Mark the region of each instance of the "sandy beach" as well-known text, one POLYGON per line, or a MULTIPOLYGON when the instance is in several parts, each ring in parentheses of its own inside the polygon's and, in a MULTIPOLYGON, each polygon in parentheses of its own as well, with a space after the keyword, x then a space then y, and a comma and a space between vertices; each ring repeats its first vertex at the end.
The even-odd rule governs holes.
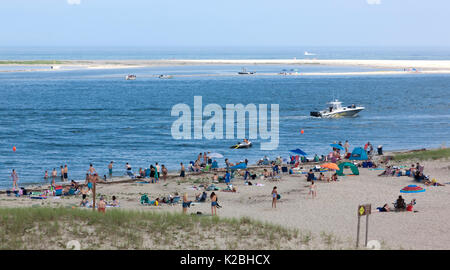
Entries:
MULTIPOLYGON (((234 192, 215 191, 223 208, 217 210, 220 217, 247 217, 305 231, 311 232, 317 238, 324 234, 331 234, 347 243, 343 248, 349 248, 348 243, 354 243, 356 238, 357 214, 357 205, 368 203, 372 204, 372 213, 370 217, 369 240, 378 240, 385 249, 449 249, 450 237, 447 233, 450 229, 450 203, 448 199, 450 192, 450 184, 443 186, 432 186, 418 185, 427 189, 425 193, 403 194, 398 191, 409 184, 418 184, 410 177, 384 177, 376 176, 383 171, 360 167, 360 176, 341 176, 337 182, 317 181, 317 198, 311 199, 308 195, 308 184, 304 174, 282 174, 279 181, 259 178, 252 180, 253 186, 245 185, 242 177, 237 175, 232 184, 238 190, 234 192), (378 212, 375 207, 382 207, 386 202, 393 208, 393 202, 402 194, 408 204, 414 197, 418 202, 414 208, 415 212, 378 212), (276 209, 271 208, 271 193, 273 186, 277 186, 282 197, 276 209), (264 186, 256 186, 257 182, 264 186)), ((109 201, 113 195, 118 197, 122 209, 162 212, 181 212, 181 205, 171 206, 163 204, 159 206, 144 206, 140 204, 140 195, 146 193, 151 200, 163 196, 187 193, 190 200, 195 200, 195 195, 202 191, 201 184, 209 185, 212 180, 212 172, 197 174, 188 174, 185 180, 173 175, 168 181, 155 184, 137 183, 143 180, 131 180, 127 177, 115 178, 113 184, 98 184, 97 193, 105 196, 109 201)), ((35 200, 25 197, 8 197, 4 194, 0 194, 0 207, 21 207, 41 205, 52 207, 73 206, 80 204, 81 196, 49 197, 45 200, 35 200)), ((449 174, 450 164, 448 160, 422 161, 425 174, 437 179, 441 184, 450 182, 449 174)), ((204 214, 210 214, 209 198, 205 203, 196 203, 188 209, 188 213, 202 212, 204 214)), ((413 161, 390 161, 390 165, 410 166, 413 161)), ((259 167, 253 167, 249 172, 259 174, 263 169, 259 167)), ((303 165, 303 172, 315 165, 303 165)), ((222 188, 226 187, 225 183, 214 184, 222 188)))
MULTIPOLYGON (((8 64, 8 61, 0 61, 0 65, 11 67, 7 70, 0 70, 0 72, 27 72, 42 71, 65 70, 90 69, 118 69, 172 66, 207 65, 245 65, 249 66, 254 65, 309 65, 330 66, 355 67, 376 68, 381 70, 372 71, 350 72, 304 72, 289 74, 286 75, 325 76, 378 75, 420 74, 450 74, 450 61, 446 60, 370 60, 332 59, 241 59, 237 60, 223 59, 204 59, 200 60, 184 59, 173 59, 171 60, 61 60, 51 68, 51 65, 38 65, 48 67, 39 69, 27 68, 14 68, 19 64, 8 64)), ((254 75, 266 76, 283 75, 276 73, 255 73, 254 75)), ((186 76, 221 76, 221 74, 198 74, 196 75, 183 75, 186 76)))

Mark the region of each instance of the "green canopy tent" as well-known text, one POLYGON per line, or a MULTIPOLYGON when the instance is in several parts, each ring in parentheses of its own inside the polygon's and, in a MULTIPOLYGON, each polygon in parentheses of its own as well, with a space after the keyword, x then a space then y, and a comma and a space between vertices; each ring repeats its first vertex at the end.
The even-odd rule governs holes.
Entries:
POLYGON ((338 176, 343 176, 344 174, 344 168, 349 167, 354 175, 359 175, 359 171, 357 167, 357 166, 352 163, 348 162, 344 162, 338 165, 339 168, 340 169, 336 171, 338 176))

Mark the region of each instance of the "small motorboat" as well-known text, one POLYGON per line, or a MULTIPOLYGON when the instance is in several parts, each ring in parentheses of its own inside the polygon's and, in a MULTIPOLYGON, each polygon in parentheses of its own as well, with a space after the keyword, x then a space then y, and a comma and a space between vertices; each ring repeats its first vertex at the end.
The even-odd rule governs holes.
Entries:
POLYGON ((164 75, 162 74, 158 76, 160 77, 158 78, 163 79, 170 79, 174 77, 171 75, 164 75))
POLYGON ((330 106, 326 109, 321 111, 316 111, 310 112, 310 115, 314 117, 329 118, 353 117, 354 117, 361 111, 365 109, 365 107, 352 105, 346 107, 342 107, 342 102, 341 102, 336 99, 335 101, 329 102, 330 106))
POLYGON ((250 141, 246 140, 242 141, 244 142, 239 142, 235 145, 234 145, 229 148, 239 149, 248 148, 252 147, 252 143, 250 141))
POLYGON ((242 68, 242 71, 238 72, 238 74, 243 75, 248 75, 253 74, 256 72, 252 72, 248 71, 244 68, 242 68))
POLYGON ((136 79, 136 75, 127 75, 126 78, 126 80, 135 80, 136 79))

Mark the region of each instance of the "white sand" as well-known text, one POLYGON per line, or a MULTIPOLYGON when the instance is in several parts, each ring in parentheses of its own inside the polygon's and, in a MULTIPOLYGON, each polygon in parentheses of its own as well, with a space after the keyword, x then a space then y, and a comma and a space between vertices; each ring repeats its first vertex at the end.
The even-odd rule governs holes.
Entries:
MULTIPOLYGON (((385 247, 391 248, 422 249, 450 249, 450 199, 450 184, 443 187, 426 187, 427 192, 415 194, 402 194, 408 203, 412 198, 417 198, 417 204, 414 209, 420 212, 401 212, 379 213, 375 209, 387 203, 392 204, 400 194, 400 189, 407 185, 416 183, 410 177, 378 177, 379 170, 360 169, 360 175, 341 177, 339 182, 318 182, 318 196, 314 199, 307 198, 308 188, 304 175, 300 176, 284 175, 280 182, 273 182, 266 180, 256 180, 252 183, 262 182, 264 187, 244 185, 240 177, 236 178, 234 184, 238 189, 237 193, 217 191, 219 202, 224 207, 218 210, 219 216, 232 217, 248 216, 259 220, 268 221, 290 227, 312 232, 315 237, 320 237, 321 232, 332 233, 342 240, 348 240, 354 243, 356 238, 357 214, 357 205, 365 203, 372 203, 373 213, 370 217, 369 240, 377 240, 385 243, 385 247), (271 208, 271 190, 275 184, 282 197, 276 210, 271 208)), ((181 212, 181 205, 173 206, 142 206, 139 201, 141 193, 148 193, 151 200, 176 191, 181 194, 187 192, 191 200, 198 192, 187 188, 193 185, 187 180, 179 186, 173 178, 165 187, 164 183, 154 184, 146 184, 128 183, 103 185, 99 183, 98 192, 107 196, 108 201, 112 195, 118 196, 122 209, 137 209, 147 211, 172 211, 181 212)), ((56 206, 79 203, 80 198, 70 198, 39 200, 10 197, 0 194, 0 207, 14 207, 45 203, 45 205, 56 206)), ((422 162, 425 166, 425 173, 437 178, 440 183, 450 182, 450 161, 435 161, 433 162, 422 162)), ((199 211, 210 214, 210 203, 194 204, 188 211, 192 213, 199 211)), ((205 175, 187 177, 193 179, 198 179, 208 177, 205 175)), ((363 242, 364 236, 362 229, 361 242, 363 242)), ((364 219, 361 228, 365 228, 364 219)), ((217 186, 224 187, 224 183, 217 186)))

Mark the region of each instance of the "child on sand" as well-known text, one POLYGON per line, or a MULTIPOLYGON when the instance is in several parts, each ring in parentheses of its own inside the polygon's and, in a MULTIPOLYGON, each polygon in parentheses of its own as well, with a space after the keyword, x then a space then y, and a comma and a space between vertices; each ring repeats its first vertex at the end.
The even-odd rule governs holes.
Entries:
POLYGON ((104 213, 105 213, 106 207, 106 202, 104 200, 103 196, 101 196, 98 204, 98 211, 104 213))
POLYGON ((82 201, 81 201, 79 206, 82 207, 88 207, 89 202, 87 198, 87 196, 88 195, 84 194, 82 196, 82 201))
POLYGON ((314 180, 311 181, 311 182, 309 194, 307 195, 312 195, 310 196, 314 199, 316 196, 316 186, 314 182, 314 180))
POLYGON ((276 203, 278 195, 277 191, 277 187, 275 185, 274 187, 271 194, 272 194, 272 208, 276 208, 276 203))

